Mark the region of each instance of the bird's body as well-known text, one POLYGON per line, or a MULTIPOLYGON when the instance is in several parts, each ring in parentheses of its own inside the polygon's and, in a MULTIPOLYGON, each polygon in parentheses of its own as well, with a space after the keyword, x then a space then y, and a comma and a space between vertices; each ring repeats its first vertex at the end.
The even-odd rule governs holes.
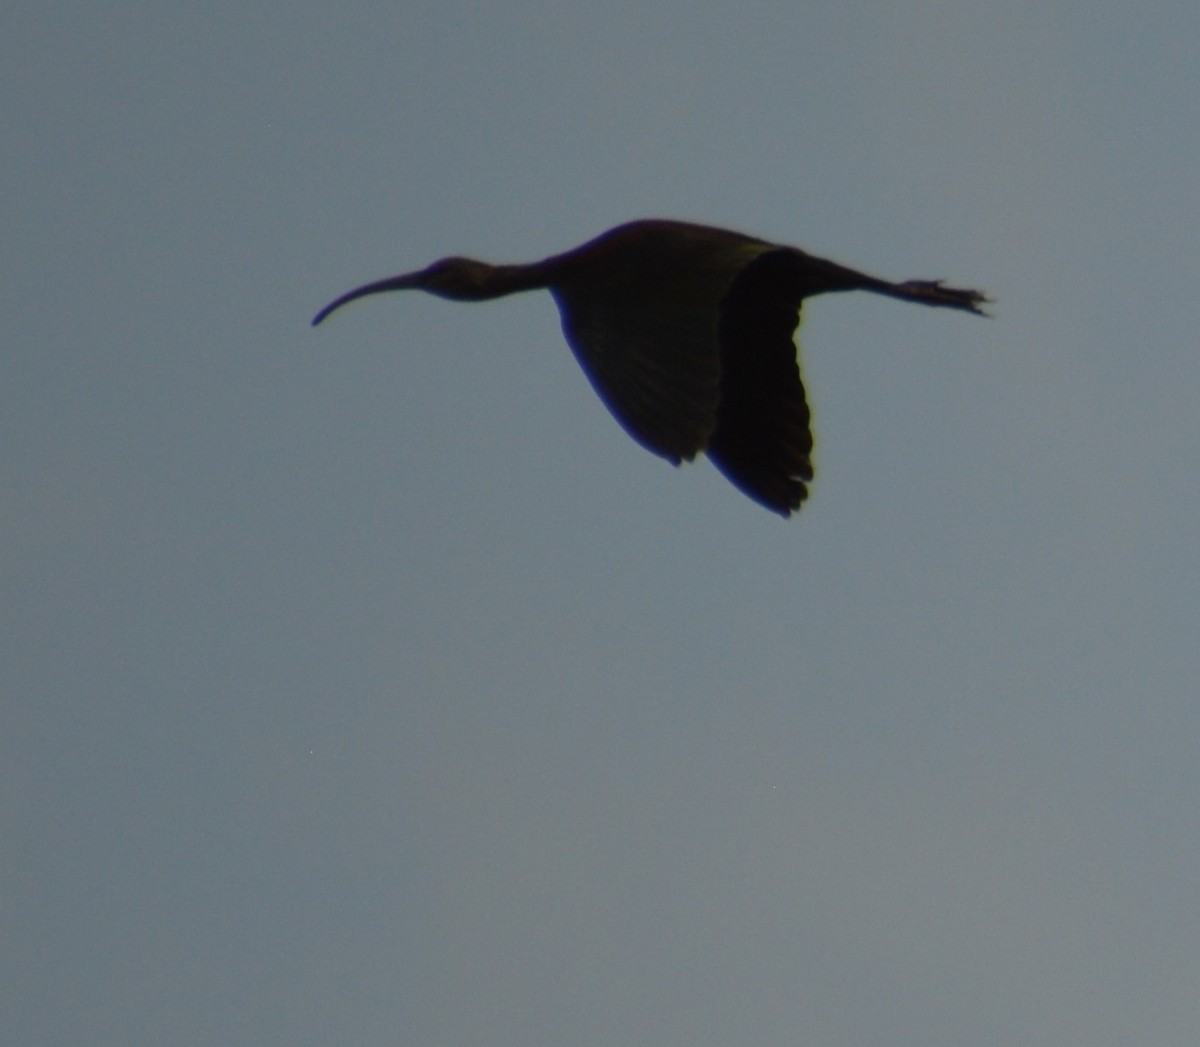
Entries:
POLYGON ((559 308, 565 337, 597 393, 629 434, 646 448, 676 464, 703 452, 748 496, 785 517, 800 507, 812 477, 810 417, 792 338, 804 298, 831 291, 868 290, 899 299, 981 313, 986 297, 978 292, 945 287, 938 281, 887 282, 792 248, 726 230, 666 220, 643 220, 622 225, 575 249, 531 264, 494 266, 464 258, 447 258, 419 271, 371 283, 339 297, 316 316, 314 326, 343 304, 372 293, 415 288, 455 300, 476 301, 539 288, 549 289, 559 308))

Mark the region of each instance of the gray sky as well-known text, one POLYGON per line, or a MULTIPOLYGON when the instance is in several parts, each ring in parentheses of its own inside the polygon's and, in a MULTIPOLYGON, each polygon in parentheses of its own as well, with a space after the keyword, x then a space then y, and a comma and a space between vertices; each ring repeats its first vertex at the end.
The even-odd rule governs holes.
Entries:
POLYGON ((1194 1044, 1200 1037, 1200 664, 1198 171, 1199 11, 1194 2, 624 4, 138 4, 13 7, 1 33, 4 351, 1 567, 3 574, 1 1039, 4 1043, 690 1047, 1194 1044), (706 461, 675 471, 628 440, 586 385, 544 293, 468 307, 413 294, 370 300, 312 331, 313 312, 346 288, 454 253, 531 261, 640 215, 697 219, 796 244, 890 278, 945 277, 998 298, 991 322, 852 294, 815 300, 806 310, 804 368, 816 419, 818 473, 810 503, 787 524, 737 494, 706 461))

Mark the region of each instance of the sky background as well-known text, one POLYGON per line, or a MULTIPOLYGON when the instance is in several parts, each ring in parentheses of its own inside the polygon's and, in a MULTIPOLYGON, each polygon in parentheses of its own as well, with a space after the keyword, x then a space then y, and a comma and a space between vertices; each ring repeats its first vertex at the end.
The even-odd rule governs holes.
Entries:
POLYGON ((151 5, 11 4, 0 18, 3 360, 0 479, 0 1041, 14 1045, 419 1045, 433 1047, 890 1047, 1180 1045, 1200 1042, 1200 570, 1199 9, 1193 0, 967 3, 400 3, 151 5), (312 313, 344 289, 452 254, 530 261, 643 215, 696 219, 795 244, 889 278, 944 277, 997 298, 992 321, 859 295, 821 297, 806 307, 804 369, 815 417, 818 473, 810 502, 788 523, 746 500, 705 461, 676 470, 636 446, 606 413, 569 353, 545 293, 468 307, 414 294, 372 299, 311 330, 312 313))

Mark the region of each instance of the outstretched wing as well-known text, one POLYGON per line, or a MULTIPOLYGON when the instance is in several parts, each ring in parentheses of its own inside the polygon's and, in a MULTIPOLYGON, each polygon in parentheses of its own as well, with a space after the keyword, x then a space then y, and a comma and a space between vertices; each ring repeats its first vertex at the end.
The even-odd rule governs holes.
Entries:
POLYGON ((728 230, 666 220, 641 220, 619 227, 554 260, 555 278, 548 283, 560 309, 566 338, 597 393, 627 432, 648 449, 676 464, 705 449, 718 419, 721 373, 719 307, 740 269, 772 245, 728 230))
POLYGON ((675 464, 692 459, 706 445, 716 423, 721 368, 716 303, 705 309, 688 308, 686 300, 665 292, 661 286, 628 284, 599 293, 563 286, 552 289, 561 313, 563 330, 570 347, 598 395, 625 430, 640 444, 675 464))
POLYGON ((793 340, 804 295, 821 289, 807 287, 802 275, 804 256, 788 250, 766 251, 747 265, 735 279, 721 305, 719 327, 721 377, 717 420, 706 449, 710 458, 732 483, 755 501, 785 516, 797 510, 808 494, 807 482, 813 479, 811 419, 793 340))

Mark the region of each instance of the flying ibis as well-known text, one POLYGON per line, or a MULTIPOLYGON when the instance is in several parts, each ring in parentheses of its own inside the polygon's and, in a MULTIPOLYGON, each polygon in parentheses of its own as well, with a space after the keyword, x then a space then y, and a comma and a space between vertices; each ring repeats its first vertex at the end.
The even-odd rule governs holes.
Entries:
POLYGON ((314 326, 350 301, 383 292, 414 288, 457 301, 482 301, 529 290, 548 289, 559 307, 565 338, 597 393, 620 424, 639 444, 676 465, 703 451, 734 485, 756 502, 786 517, 801 507, 813 477, 811 420, 793 338, 804 299, 827 292, 865 290, 897 299, 983 315, 986 296, 978 291, 948 287, 936 280, 885 281, 799 250, 728 230, 669 220, 641 220, 622 225, 572 250, 526 265, 494 265, 462 257, 443 258, 424 269, 369 283, 339 297, 315 315, 314 326))

